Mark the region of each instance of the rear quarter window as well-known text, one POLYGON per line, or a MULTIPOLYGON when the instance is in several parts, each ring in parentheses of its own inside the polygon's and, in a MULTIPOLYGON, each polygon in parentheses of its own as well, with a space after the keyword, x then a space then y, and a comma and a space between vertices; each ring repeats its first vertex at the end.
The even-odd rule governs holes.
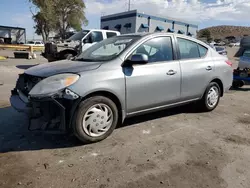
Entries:
POLYGON ((197 42, 192 41, 187 39, 177 37, 179 38, 177 38, 180 54, 180 58, 183 59, 196 59, 201 58, 206 56, 208 49, 202 45, 197 43, 197 42))
POLYGON ((195 59, 200 58, 200 54, 199 52, 198 45, 197 43, 190 40, 181 38, 177 38, 179 49, 180 51, 180 55, 181 59, 195 59))
POLYGON ((205 57, 207 53, 208 49, 207 48, 203 46, 198 44, 199 51, 200 55, 200 57, 205 57))
POLYGON ((248 49, 244 51, 243 56, 245 57, 249 57, 250 59, 250 49, 248 49))

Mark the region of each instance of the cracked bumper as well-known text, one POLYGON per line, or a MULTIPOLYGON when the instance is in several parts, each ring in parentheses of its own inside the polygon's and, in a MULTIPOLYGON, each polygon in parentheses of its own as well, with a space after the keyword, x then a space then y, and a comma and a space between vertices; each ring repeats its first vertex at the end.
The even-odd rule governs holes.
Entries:
POLYGON ((30 114, 32 109, 32 108, 27 105, 29 105, 27 97, 25 99, 25 96, 17 91, 18 90, 12 90, 11 94, 10 101, 12 107, 19 112, 26 113, 26 114, 30 114))

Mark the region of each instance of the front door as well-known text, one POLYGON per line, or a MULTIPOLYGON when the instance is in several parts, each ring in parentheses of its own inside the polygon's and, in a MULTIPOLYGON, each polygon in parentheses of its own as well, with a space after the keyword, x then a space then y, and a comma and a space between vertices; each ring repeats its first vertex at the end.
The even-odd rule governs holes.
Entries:
POLYGON ((209 83, 212 79, 214 75, 214 62, 212 58, 208 56, 207 57, 208 50, 207 48, 193 41, 183 38, 177 37, 177 43, 179 47, 180 53, 180 64, 182 72, 181 95, 183 101, 188 100, 196 99, 201 97, 205 91, 205 90, 209 83))
POLYGON ((145 42, 136 49, 132 54, 138 54, 140 53, 148 55, 149 59, 148 63, 144 65, 134 65, 130 68, 127 67, 123 69, 125 75, 126 83, 126 90, 127 112, 130 113, 134 113, 146 110, 157 107, 159 107, 179 101, 180 97, 180 88, 181 78, 180 65, 178 60, 175 61, 173 58, 173 54, 172 41, 171 37, 156 37, 145 42))

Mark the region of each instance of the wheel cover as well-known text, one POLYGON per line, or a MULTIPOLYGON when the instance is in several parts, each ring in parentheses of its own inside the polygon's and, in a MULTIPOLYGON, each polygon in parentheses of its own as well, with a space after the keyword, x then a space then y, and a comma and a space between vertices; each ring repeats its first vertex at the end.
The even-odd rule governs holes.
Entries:
POLYGON ((209 89, 209 91, 207 97, 207 105, 211 108, 215 107, 218 101, 219 97, 219 91, 217 87, 213 86, 209 89))
POLYGON ((82 125, 83 125, 83 129, 88 136, 94 137, 98 137, 106 133, 110 128, 113 122, 114 116, 113 118, 113 113, 110 107, 105 104, 103 104, 99 103, 101 104, 96 104, 89 108, 84 115, 82 125))

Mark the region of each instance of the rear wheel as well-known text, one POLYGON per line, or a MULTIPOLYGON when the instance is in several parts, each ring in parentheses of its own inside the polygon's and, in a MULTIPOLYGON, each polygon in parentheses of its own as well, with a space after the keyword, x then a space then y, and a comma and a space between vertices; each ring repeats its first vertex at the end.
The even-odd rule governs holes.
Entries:
POLYGON ((211 82, 207 88, 202 99, 201 98, 200 104, 199 104, 202 111, 206 111, 206 112, 214 110, 217 106, 219 102, 221 94, 221 90, 219 86, 216 82, 211 82))
POLYGON ((118 123, 118 110, 114 102, 108 98, 101 96, 94 96, 82 102, 81 103, 76 113, 75 120, 73 125, 74 133, 77 137, 80 140, 84 143, 91 143, 100 141, 108 137, 113 131, 116 127, 118 123))

